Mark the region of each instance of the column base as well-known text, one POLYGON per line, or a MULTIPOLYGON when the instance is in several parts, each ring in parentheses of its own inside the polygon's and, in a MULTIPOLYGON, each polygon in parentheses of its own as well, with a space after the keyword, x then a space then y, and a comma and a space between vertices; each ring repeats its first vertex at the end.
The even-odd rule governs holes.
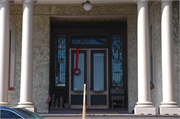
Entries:
POLYGON ((134 114, 139 115, 155 115, 156 113, 155 107, 153 105, 150 107, 140 107, 136 106, 134 109, 134 114))
POLYGON ((159 107, 159 114, 162 115, 180 115, 180 108, 165 108, 159 107))
POLYGON ((17 103, 20 104, 16 107, 20 108, 24 108, 31 111, 36 113, 37 111, 37 109, 32 102, 21 102, 17 103))
POLYGON ((9 105, 9 103, 7 102, 0 102, 0 105, 9 105))
POLYGON ((25 109, 29 110, 33 112, 37 113, 37 108, 36 107, 28 108, 25 107, 25 109))

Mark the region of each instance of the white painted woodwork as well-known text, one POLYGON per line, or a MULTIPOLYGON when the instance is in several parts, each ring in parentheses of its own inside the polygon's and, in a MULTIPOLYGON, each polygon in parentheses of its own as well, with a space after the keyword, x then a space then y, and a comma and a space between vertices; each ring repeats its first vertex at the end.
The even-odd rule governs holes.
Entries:
POLYGON ((19 106, 28 107, 32 107, 33 105, 32 99, 33 93, 33 4, 34 4, 33 0, 25 0, 23 3, 23 16, 22 41, 22 52, 21 69, 21 80, 20 95, 20 99, 19 106))
POLYGON ((170 0, 162 0, 162 8, 161 25, 161 42, 162 60, 162 88, 163 98, 162 96, 163 102, 162 100, 160 108, 167 108, 178 107, 177 103, 175 100, 175 87, 174 70, 174 58, 173 41, 173 37, 172 20, 172 1, 170 0))
POLYGON ((145 114, 152 113, 150 114, 155 114, 155 109, 153 105, 152 105, 150 93, 150 81, 149 58, 149 50, 148 28, 148 2, 145 0, 138 0, 137 5, 138 3, 138 24, 137 28, 138 34, 137 38, 138 40, 138 101, 136 106, 135 107, 135 114, 141 114, 141 113, 145 114), (144 110, 140 108, 145 108, 144 110), (150 109, 147 109, 148 108, 150 109))
POLYGON ((9 76, 9 41, 10 29, 9 25, 10 21, 10 15, 9 4, 9 0, 1 0, 0 3, 0 105, 8 105, 8 92, 9 76))

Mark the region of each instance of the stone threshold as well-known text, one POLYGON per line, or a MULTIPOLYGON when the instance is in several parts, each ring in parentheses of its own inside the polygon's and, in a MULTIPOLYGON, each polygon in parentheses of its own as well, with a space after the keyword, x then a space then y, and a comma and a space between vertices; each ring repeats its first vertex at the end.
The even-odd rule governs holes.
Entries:
MULTIPOLYGON (((86 117, 105 117, 103 116, 110 117, 180 117, 180 115, 158 115, 160 114, 152 115, 142 115, 128 114, 86 114, 86 117)), ((39 114, 40 116, 45 117, 82 117, 82 114, 39 114)))

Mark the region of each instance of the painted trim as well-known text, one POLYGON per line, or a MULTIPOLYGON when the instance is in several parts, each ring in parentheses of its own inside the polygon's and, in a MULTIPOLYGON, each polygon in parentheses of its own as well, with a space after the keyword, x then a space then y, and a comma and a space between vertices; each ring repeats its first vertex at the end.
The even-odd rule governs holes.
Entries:
POLYGON ((14 90, 14 87, 9 87, 9 90, 14 90))
POLYGON ((10 70, 9 74, 10 72, 9 77, 10 75, 9 79, 10 77, 9 84, 9 90, 12 90, 12 87, 14 91, 14 80, 15 66, 15 17, 11 16, 10 17, 10 23, 11 37, 11 45, 10 43, 11 50, 10 59, 11 57, 10 62, 10 69, 9 72, 10 70))

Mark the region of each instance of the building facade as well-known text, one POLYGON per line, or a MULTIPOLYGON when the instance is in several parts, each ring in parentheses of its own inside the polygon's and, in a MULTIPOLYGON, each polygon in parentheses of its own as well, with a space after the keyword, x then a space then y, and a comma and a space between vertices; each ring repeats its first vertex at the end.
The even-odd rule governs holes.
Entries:
POLYGON ((25 0, 21 1, 1 0, 0 5, 0 100, 0 105, 10 105, 31 108, 37 107, 37 113, 48 113, 53 108, 55 108, 55 104, 45 102, 47 93, 50 92, 52 100, 60 102, 63 97, 63 106, 66 102, 69 106, 69 109, 74 108, 78 109, 82 107, 81 102, 83 91, 83 84, 87 83, 87 109, 96 109, 123 108, 112 102, 113 90, 119 91, 119 95, 124 97, 124 106, 131 114, 134 109, 135 114, 154 114, 158 113, 163 114, 179 114, 180 110, 178 106, 180 102, 179 87, 180 89, 179 64, 180 53, 179 34, 179 1, 166 0, 158 1, 139 0, 135 1, 131 0, 106 1, 100 0, 98 1, 92 0, 92 10, 86 12, 81 5, 85 1, 43 0, 25 0), (77 76, 72 72, 76 65, 77 56, 79 61, 78 67, 81 71, 81 75, 77 76), (79 57, 76 52, 77 48, 79 48, 79 57))

